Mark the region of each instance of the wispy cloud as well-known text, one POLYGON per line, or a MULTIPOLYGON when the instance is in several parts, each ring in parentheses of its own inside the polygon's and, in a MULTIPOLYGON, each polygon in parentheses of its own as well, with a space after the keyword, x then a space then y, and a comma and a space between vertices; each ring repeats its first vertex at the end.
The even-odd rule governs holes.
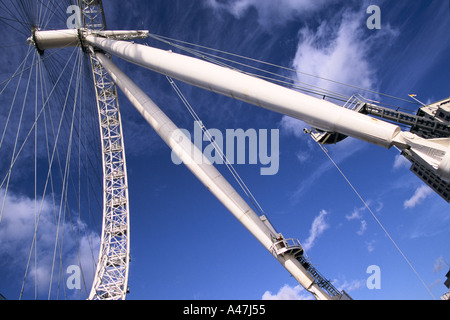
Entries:
MULTIPOLYGON (((380 43, 388 43, 397 36, 397 32, 387 24, 379 32, 368 34, 365 23, 367 18, 365 6, 363 5, 357 9, 344 8, 334 14, 336 18, 323 20, 319 26, 314 28, 307 25, 299 31, 299 42, 296 54, 291 64, 300 72, 299 80, 321 88, 342 94, 351 95, 355 93, 357 87, 374 91, 378 90, 377 66, 373 63, 371 54, 380 43), (302 73, 313 75, 316 77, 307 76, 302 73)), ((365 92, 366 97, 375 97, 365 92)))
POLYGON ((305 250, 306 251, 310 250, 314 245, 318 237, 319 237, 329 228, 329 224, 327 223, 325 218, 328 213, 326 210, 322 210, 319 215, 315 218, 313 222, 309 233, 309 237, 303 242, 303 246, 305 250))
POLYGON ((342 281, 336 280, 333 283, 333 285, 337 287, 338 289, 342 291, 347 291, 345 292, 349 293, 358 289, 364 286, 365 284, 365 280, 349 280, 351 281, 346 280, 342 281))
POLYGON ((345 218, 349 221, 357 219, 361 219, 362 217, 361 211, 365 209, 364 207, 362 208, 355 208, 351 214, 345 216, 345 218))
MULTIPOLYGON (((355 10, 349 7, 340 9, 339 13, 329 20, 325 19, 317 26, 305 17, 305 26, 298 31, 298 43, 295 55, 291 60, 291 64, 298 72, 298 81, 316 87, 348 96, 357 92, 356 86, 374 91, 378 90, 377 67, 371 59, 371 54, 376 46, 381 42, 389 40, 395 37, 395 33, 389 26, 385 26, 380 32, 367 35, 365 24, 366 11, 361 8, 355 10), (341 83, 349 84, 356 87, 342 85, 341 83)), ((302 149, 297 152, 297 157, 300 162, 307 161, 314 147, 311 143, 311 139, 301 131, 308 126, 304 122, 284 116, 280 122, 280 130, 297 138, 308 142, 301 145, 302 149)), ((336 145, 328 148, 335 162, 339 164, 363 148, 368 144, 349 138, 336 145)), ((294 201, 314 182, 333 167, 329 160, 320 165, 307 177, 293 194, 294 201)))
MULTIPOLYGON (((415 21, 411 24, 411 18, 405 19, 397 19, 395 22, 400 30, 399 35, 399 41, 404 41, 405 45, 397 50, 389 50, 391 63, 386 65, 390 70, 383 79, 383 86, 389 89, 389 93, 399 96, 405 97, 414 90, 424 87, 424 83, 420 83, 429 76, 436 77, 436 69, 439 64, 448 59, 448 50, 450 43, 450 39, 448 35, 450 28, 448 1, 428 1, 426 7, 422 1, 415 1, 408 4, 411 16, 420 11, 420 21, 415 21)), ((405 7, 399 3, 393 7, 393 14, 400 17, 402 11, 404 12, 405 7)), ((421 99, 426 100, 431 95, 435 95, 437 91, 437 87, 430 91, 425 91, 421 99)), ((435 101, 446 96, 430 99, 435 101)), ((447 76, 443 81, 449 81, 447 76)), ((449 92, 445 88, 445 95, 449 92)))
POLYGON ((375 71, 370 65, 366 58, 368 47, 361 38, 361 25, 360 20, 356 14, 348 14, 341 20, 339 27, 324 20, 317 30, 312 30, 308 27, 301 29, 299 33, 299 43, 293 63, 294 68, 300 72, 318 76, 314 78, 307 76, 299 75, 299 81, 305 82, 329 91, 344 93, 351 95, 355 89, 341 86, 334 82, 324 80, 324 78, 330 79, 344 83, 356 85, 366 88, 371 89, 375 87, 375 71))
MULTIPOLYGON (((286 284, 278 290, 280 291, 275 294, 270 291, 266 291, 262 296, 262 300, 314 300, 313 296, 308 292, 300 285, 295 286, 293 287, 286 284)), ((334 280, 332 284, 341 291, 345 291, 348 293, 359 289, 365 285, 365 280, 334 280)))
POLYGON ((282 134, 291 135, 297 138, 301 139, 305 137, 307 137, 304 132, 303 129, 310 127, 303 121, 287 116, 283 116, 278 124, 281 130, 282 134))
POLYGON ((360 228, 359 229, 356 233, 359 235, 363 235, 367 229, 367 221, 364 219, 363 218, 362 212, 367 209, 365 208, 367 207, 363 206, 365 207, 355 208, 351 214, 345 216, 345 218, 349 221, 355 220, 359 220, 360 224, 360 228))
POLYGON ((372 241, 366 241, 365 244, 368 251, 369 252, 373 252, 375 249, 375 245, 376 241, 374 240, 370 240, 372 241))
POLYGON ((398 170, 403 168, 407 168, 411 166, 411 164, 405 157, 400 154, 399 154, 397 155, 396 156, 393 165, 393 169, 398 170))
POLYGON ((361 223, 360 228, 357 232, 358 235, 363 235, 367 229, 367 221, 365 220, 361 220, 360 223, 361 223))
POLYGON ((258 20, 260 24, 266 27, 283 24, 290 20, 307 15, 324 8, 328 5, 332 5, 337 0, 280 0, 276 1, 270 0, 233 0, 229 1, 213 0, 205 0, 205 3, 216 10, 226 10, 238 18, 242 17, 251 9, 255 9, 258 14, 258 20))
MULTIPOLYGON (((352 138, 348 138, 336 145, 327 147, 328 153, 336 164, 339 165, 358 152, 368 146, 365 143, 352 138)), ((330 170, 335 169, 335 168, 331 161, 327 158, 321 162, 317 162, 317 168, 306 177, 302 177, 302 182, 292 194, 292 198, 295 202, 300 198, 304 191, 311 187, 314 183, 330 170)), ((309 142, 301 145, 304 148, 298 151, 300 155, 304 155, 304 157, 309 157, 314 150, 320 150, 316 144, 309 145, 309 142)), ((301 161, 302 159, 297 154, 297 158, 301 161)))
POLYGON ((435 262, 433 269, 433 273, 437 273, 443 270, 443 269, 448 267, 447 263, 444 260, 443 256, 441 255, 435 262))
POLYGON ((312 300, 313 296, 308 292, 300 285, 298 285, 294 287, 292 287, 286 284, 277 292, 279 293, 273 294, 272 292, 268 291, 265 292, 262 297, 262 300, 312 300))
MULTIPOLYGON (((30 265, 26 284, 33 288, 35 282, 40 293, 48 292, 51 278, 51 273, 54 253, 56 248, 56 262, 52 286, 58 281, 65 276, 65 269, 62 275, 57 276, 60 264, 64 269, 71 265, 80 265, 83 271, 85 283, 89 288, 93 278, 94 270, 92 261, 98 255, 100 242, 99 235, 86 230, 85 223, 76 219, 71 223, 62 219, 58 221, 59 206, 55 207, 50 200, 44 199, 35 200, 28 197, 15 194, 9 190, 4 207, 3 218, 0 224, 0 265, 4 266, 3 272, 7 272, 10 278, 18 281, 23 279, 26 265, 31 253, 30 265), (36 247, 32 246, 32 240, 36 231, 36 247), (71 233, 81 236, 77 239, 73 238, 71 233)), ((0 189, 0 200, 3 204, 4 189, 0 189)))
POLYGON ((424 201, 427 197, 433 193, 433 190, 427 186, 425 185, 421 185, 423 186, 418 187, 415 192, 413 196, 404 202, 404 208, 406 209, 410 209, 415 207, 424 201))

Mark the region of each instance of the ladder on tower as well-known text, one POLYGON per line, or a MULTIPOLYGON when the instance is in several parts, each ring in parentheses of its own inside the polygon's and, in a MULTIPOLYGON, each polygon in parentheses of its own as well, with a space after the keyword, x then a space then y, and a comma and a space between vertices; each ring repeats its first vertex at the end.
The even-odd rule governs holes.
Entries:
POLYGON ((296 257, 296 258, 308 272, 314 279, 318 286, 328 293, 331 297, 338 299, 342 299, 342 295, 346 295, 346 293, 345 292, 341 292, 332 284, 330 280, 326 279, 307 259, 305 256, 301 255, 296 257))
POLYGON ((293 256, 305 269, 311 276, 314 280, 315 283, 331 297, 336 300, 341 299, 351 299, 345 291, 340 291, 334 287, 332 283, 327 279, 310 263, 309 259, 304 256, 304 251, 299 240, 294 238, 286 239, 280 234, 278 234, 272 247, 273 252, 278 255, 283 255, 287 254, 293 256))

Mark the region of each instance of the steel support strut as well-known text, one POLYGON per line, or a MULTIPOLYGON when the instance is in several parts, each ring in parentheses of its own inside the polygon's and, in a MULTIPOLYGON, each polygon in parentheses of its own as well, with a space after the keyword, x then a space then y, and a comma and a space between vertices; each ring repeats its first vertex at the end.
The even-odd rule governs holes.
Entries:
POLYGON ((103 53, 97 53, 97 58, 123 93, 166 143, 188 168, 247 229, 291 274, 304 288, 313 294, 316 299, 322 300, 339 299, 341 295, 332 297, 320 287, 313 276, 307 271, 293 254, 275 254, 273 250, 275 235, 245 201, 195 145, 191 142, 150 98, 127 76, 109 59, 103 53), (195 159, 203 159, 196 162, 195 159))
MULTIPOLYGON (((92 48, 87 48, 90 57, 97 102, 102 152, 103 172, 103 217, 100 250, 98 262, 91 291, 88 300, 124 300, 128 291, 128 284, 130 241, 129 214, 129 203, 127 173, 125 153, 121 119, 116 86, 98 60, 92 48)), ((106 26, 103 8, 101 0, 80 0, 79 3, 82 13, 83 27, 91 32, 104 32, 106 26)), ((70 30, 65 33, 67 44, 75 31, 78 35, 82 30, 70 30)))
POLYGON ((279 113, 287 115, 304 121, 314 128, 324 131, 335 132, 387 148, 395 146, 402 150, 411 150, 411 154, 425 165, 444 181, 450 182, 450 138, 442 139, 424 139, 409 132, 403 132, 399 126, 341 107, 333 103, 304 94, 243 73, 236 70, 220 66, 194 58, 159 49, 124 41, 119 41, 88 35, 85 40, 92 45, 123 59, 140 66, 196 86, 279 113))

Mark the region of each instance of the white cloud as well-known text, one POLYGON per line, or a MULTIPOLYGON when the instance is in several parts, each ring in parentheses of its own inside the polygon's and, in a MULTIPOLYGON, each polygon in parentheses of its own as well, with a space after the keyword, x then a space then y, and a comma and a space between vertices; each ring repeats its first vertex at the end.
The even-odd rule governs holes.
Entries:
POLYGON ((345 291, 348 293, 349 293, 358 289, 364 286, 366 281, 364 280, 353 280, 349 281, 345 280, 342 284, 338 283, 341 281, 335 280, 333 283, 333 285, 339 289, 341 291, 345 291))
POLYGON ((448 267, 447 263, 445 262, 442 255, 435 261, 435 263, 433 269, 433 273, 437 273, 444 269, 448 267))
MULTIPOLYGON (((365 20, 367 16, 363 5, 355 11, 341 8, 332 18, 323 20, 318 27, 313 27, 316 23, 312 18, 310 13, 320 11, 329 14, 328 6, 333 2, 320 0, 285 0, 281 1, 263 0, 233 0, 229 1, 205 0, 207 5, 219 11, 228 11, 239 19, 251 8, 256 9, 259 15, 260 23, 270 23, 270 20, 282 23, 292 18, 301 16, 304 27, 298 31, 298 41, 296 53, 290 63, 297 71, 318 76, 311 77, 298 74, 298 80, 328 90, 336 91, 342 94, 352 95, 355 89, 340 85, 335 82, 326 81, 325 78, 373 90, 377 89, 376 67, 370 59, 370 53, 374 51, 375 46, 384 40, 392 38, 393 33, 387 25, 382 29, 367 36, 365 20)), ((310 159, 310 154, 315 146, 310 137, 303 133, 303 129, 310 126, 302 121, 284 115, 279 124, 281 132, 295 137, 307 143, 301 145, 301 149, 295 153, 300 163, 304 163, 310 159)), ((363 148, 366 144, 361 144, 353 139, 347 139, 329 149, 337 156, 333 159, 338 163, 363 148)), ((293 195, 294 199, 332 167, 328 161, 311 173, 309 178, 305 179, 293 195)))
POLYGON ((367 250, 369 251, 367 252, 373 252, 375 249, 375 245, 376 241, 374 240, 369 241, 365 242, 367 250))
POLYGON ((301 149, 296 152, 295 154, 297 158, 300 163, 304 163, 311 159, 311 155, 315 146, 313 141, 310 136, 306 134, 303 130, 310 127, 309 125, 302 121, 298 119, 293 118, 289 116, 283 115, 278 125, 279 128, 282 135, 291 136, 304 142, 301 149))
POLYGON ((277 294, 272 294, 272 292, 268 291, 265 292, 262 297, 262 300, 312 300, 313 298, 312 294, 308 292, 300 285, 298 285, 294 287, 292 287, 286 284, 279 290, 277 294))
POLYGON ((278 125, 284 134, 288 135, 292 135, 296 137, 297 138, 302 138, 308 136, 304 133, 303 129, 310 127, 304 122, 298 119, 297 119, 284 115, 278 125))
MULTIPOLYGON (((85 283, 89 288, 93 278, 93 260, 98 256, 100 239, 98 235, 88 230, 84 222, 77 220, 71 222, 62 220, 58 223, 59 206, 53 206, 51 200, 43 199, 35 200, 25 196, 18 195, 8 191, 4 206, 3 216, 0 225, 0 265, 2 265, 2 272, 6 272, 12 280, 21 284, 25 273, 27 261, 31 257, 27 277, 27 288, 33 288, 36 281, 39 293, 48 292, 51 276, 56 238, 56 259, 53 284, 65 277, 65 269, 70 265, 80 265, 83 270, 85 283), (36 226, 38 220, 38 226, 36 236, 36 247, 32 247, 36 226), (63 269, 58 277, 58 274, 61 261, 63 269), (80 236, 76 240, 72 233, 80 236)), ((4 189, 0 189, 0 203, 3 203, 4 189)))
POLYGON ((420 186, 422 187, 417 188, 413 196, 409 199, 405 201, 404 202, 404 208, 407 209, 413 208, 424 201, 427 197, 433 193, 433 190, 427 186, 425 185, 420 186))
POLYGON ((314 220, 311 227, 309 236, 303 243, 304 250, 307 251, 311 249, 314 245, 315 242, 317 238, 323 234, 325 230, 329 229, 329 225, 326 221, 325 218, 328 213, 324 210, 323 209, 320 213, 314 220))
POLYGON ((363 235, 367 229, 367 222, 364 220, 359 221, 361 222, 361 224, 360 228, 357 232, 358 235, 363 235))
POLYGON ((397 154, 394 161, 393 168, 396 169, 407 168, 411 166, 411 164, 405 157, 400 154, 397 154))
POLYGON ((349 221, 357 219, 361 219, 362 218, 361 211, 365 209, 365 207, 361 208, 355 208, 351 214, 350 215, 346 215, 345 218, 349 221))
MULTIPOLYGON (((262 300, 313 300, 314 298, 312 294, 307 291, 300 285, 293 287, 286 284, 275 294, 269 291, 265 292, 262 297, 262 300)), ((341 283, 337 280, 333 280, 333 285, 341 291, 345 291, 349 293, 358 289, 365 285, 365 280, 356 280, 348 281, 346 280, 341 283)))
MULTIPOLYGON (((297 50, 291 62, 294 69, 298 71, 297 80, 303 83, 348 96, 357 92, 356 88, 339 84, 342 83, 370 90, 377 91, 379 84, 377 77, 377 67, 372 54, 381 43, 388 44, 397 34, 387 25, 377 32, 368 34, 365 24, 367 17, 363 4, 358 10, 342 9, 330 19, 324 19, 317 27, 305 16, 305 26, 299 30, 297 50)), ((327 147, 334 161, 339 164, 360 150, 367 146, 367 143, 352 138, 348 138, 334 146, 327 147)), ((297 198, 313 183, 333 167, 328 160, 310 174, 309 178, 305 179, 292 196, 297 198)), ((280 123, 281 130, 298 138, 302 136, 301 130, 306 127, 304 123, 288 117, 283 117, 280 123)), ((300 162, 308 160, 304 154, 305 144, 297 155, 300 162)), ((375 98, 374 94, 363 92, 364 96, 368 98, 375 98)), ((307 152, 313 150, 311 145, 306 145, 307 152)))
POLYGON ((296 156, 298 160, 300 163, 304 163, 308 161, 309 159, 310 161, 311 156, 309 152, 304 152, 298 151, 296 154, 296 156))
MULTIPOLYGON (((357 92, 356 88, 340 84, 341 83, 377 91, 377 82, 376 67, 371 62, 369 55, 381 34, 391 34, 382 30, 376 35, 367 36, 364 32, 365 27, 365 10, 352 11, 345 10, 335 16, 340 17, 332 20, 324 20, 316 29, 306 26, 299 30, 299 38, 296 52, 291 62, 294 69, 298 71, 297 81, 315 88, 319 88, 325 92, 330 91, 349 96, 357 92)), ((297 123, 289 118, 283 118, 281 126, 296 136, 301 135, 297 127, 301 125, 301 130, 306 126, 302 123, 297 123)), ((371 94, 363 93, 367 98, 374 98, 371 94)))
POLYGON ((226 2, 219 0, 205 0, 205 3, 216 10, 225 10, 229 12, 237 18, 241 18, 252 8, 256 10, 258 14, 258 20, 261 25, 267 27, 273 25, 282 24, 297 17, 302 17, 318 10, 326 8, 326 5, 331 5, 336 0, 279 0, 275 1, 271 0, 231 0, 226 2))
POLYGON ((323 21, 316 30, 312 30, 308 27, 302 28, 299 33, 299 43, 295 57, 292 63, 297 71, 317 76, 317 78, 313 78, 308 76, 299 75, 299 81, 306 82, 323 89, 349 95, 353 94, 356 89, 340 85, 335 82, 324 80, 328 79, 364 88, 371 90, 375 90, 377 81, 375 68, 370 63, 368 56, 371 49, 370 40, 363 35, 364 27, 363 15, 360 11, 357 12, 347 11, 342 14, 342 19, 337 24, 333 21, 323 21))
POLYGON ((359 235, 363 235, 367 229, 367 221, 363 219, 363 217, 362 212, 367 209, 366 208, 365 206, 360 208, 355 208, 351 214, 345 216, 345 217, 348 221, 355 220, 359 220, 360 222, 360 227, 358 231, 356 233, 359 235))

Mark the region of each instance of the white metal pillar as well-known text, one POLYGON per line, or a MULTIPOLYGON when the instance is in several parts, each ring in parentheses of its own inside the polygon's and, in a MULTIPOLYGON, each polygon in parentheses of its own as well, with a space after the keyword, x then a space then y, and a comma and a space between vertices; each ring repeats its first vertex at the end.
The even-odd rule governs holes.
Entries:
POLYGON ((310 96, 243 73, 233 69, 227 68, 187 56, 143 45, 122 41, 117 41, 88 35, 85 40, 90 44, 125 60, 143 67, 196 86, 240 100, 247 102, 251 104, 302 120, 314 127, 328 131, 334 131, 388 148, 392 146, 392 140, 400 131, 400 127, 385 122, 338 106, 328 101, 315 98, 310 96))
POLYGON ((87 35, 85 40, 92 45, 130 62, 201 88, 222 94, 267 109, 305 121, 313 127, 324 131, 335 132, 387 148, 395 146, 402 150, 410 150, 412 155, 445 181, 450 182, 450 138, 440 139, 424 139, 409 132, 403 132, 399 126, 341 107, 330 102, 307 95, 240 72, 233 69, 223 67, 194 58, 159 49, 124 41, 119 41, 87 35))
MULTIPOLYGON (((410 132, 403 132, 399 126, 380 120, 334 104, 243 73, 236 70, 220 66, 194 58, 130 42, 109 39, 107 35, 100 36, 88 31, 80 33, 80 37, 89 44, 135 64, 193 85, 202 88, 267 109, 299 119, 304 121, 314 128, 324 131, 352 137, 387 148, 395 146, 409 154, 414 160, 421 163, 434 174, 446 183, 450 183, 450 138, 426 139, 410 132)), ((60 37, 54 32, 39 31, 34 34, 34 40, 38 38, 41 46, 45 45, 49 46, 66 44, 73 45, 75 35, 62 32, 60 37)), ((29 39, 32 44, 33 39, 29 39)))

